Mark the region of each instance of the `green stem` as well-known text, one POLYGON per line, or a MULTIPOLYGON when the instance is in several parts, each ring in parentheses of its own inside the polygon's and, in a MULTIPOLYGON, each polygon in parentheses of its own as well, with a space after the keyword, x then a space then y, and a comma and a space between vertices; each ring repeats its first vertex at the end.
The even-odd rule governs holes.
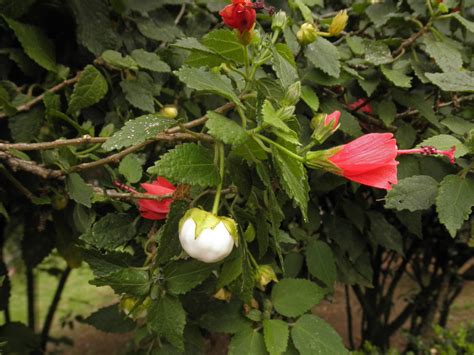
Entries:
POLYGON ((427 0, 425 1, 429 12, 430 16, 433 16, 434 14, 434 12, 431 4, 431 0, 427 0))
POLYGON ((224 149, 224 145, 221 141, 217 141, 215 145, 215 148, 218 155, 219 161, 219 172, 220 180, 216 190, 212 211, 213 214, 217 216, 218 214, 220 200, 224 178, 225 167, 224 166, 225 158, 224 149))
POLYGON ((258 134, 254 135, 256 136, 260 139, 270 144, 276 148, 290 157, 291 157, 299 161, 304 163, 306 159, 279 144, 268 138, 262 135, 258 134))
POLYGON ((313 140, 309 144, 302 148, 299 152, 301 155, 301 153, 305 153, 311 149, 316 145, 317 145, 317 142, 313 140))
POLYGON ((241 123, 243 128, 246 129, 247 127, 247 118, 242 108, 238 106, 236 108, 239 115, 241 119, 241 123))
POLYGON ((247 79, 249 78, 250 68, 249 54, 249 50, 248 45, 246 45, 244 51, 244 59, 245 71, 245 75, 247 79))

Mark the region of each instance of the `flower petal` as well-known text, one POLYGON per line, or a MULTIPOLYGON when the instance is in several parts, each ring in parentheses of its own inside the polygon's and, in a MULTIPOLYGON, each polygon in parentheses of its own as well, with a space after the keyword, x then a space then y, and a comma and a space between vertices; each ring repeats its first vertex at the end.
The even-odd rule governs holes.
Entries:
POLYGON ((139 207, 140 211, 146 211, 146 210, 158 213, 165 213, 165 214, 169 212, 170 206, 173 200, 171 199, 165 199, 161 201, 142 199, 141 198, 138 202, 139 207))
POLYGON ((359 183, 365 185, 388 190, 391 190, 391 184, 397 184, 398 181, 397 176, 397 168, 398 162, 395 161, 394 163, 368 171, 358 175, 349 175, 343 174, 344 177, 348 179, 359 183))

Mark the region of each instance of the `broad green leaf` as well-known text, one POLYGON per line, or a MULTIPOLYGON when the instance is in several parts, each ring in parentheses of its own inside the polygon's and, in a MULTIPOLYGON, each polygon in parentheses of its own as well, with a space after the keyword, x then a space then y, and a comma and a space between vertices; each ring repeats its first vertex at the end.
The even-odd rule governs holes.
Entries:
POLYGON ((313 21, 313 17, 311 9, 307 6, 306 1, 307 0, 295 0, 294 2, 300 11, 304 19, 308 22, 312 22, 313 21))
POLYGON ((107 151, 116 150, 144 142, 148 139, 155 137, 159 133, 167 129, 176 124, 176 121, 162 116, 158 114, 151 114, 149 115, 144 115, 132 120, 127 121, 124 126, 105 142, 102 146, 103 149, 107 151))
POLYGON ((119 167, 119 172, 125 177, 128 182, 133 183, 140 181, 143 173, 142 164, 141 159, 137 155, 133 154, 129 154, 120 162, 119 167))
POLYGON ((329 114, 337 110, 341 111, 340 122, 341 125, 340 130, 343 132, 353 137, 357 137, 363 134, 358 119, 348 112, 337 100, 332 99, 330 100, 326 100, 321 102, 321 111, 327 114, 329 114))
POLYGON ((390 69, 385 66, 381 66, 381 70, 385 77, 395 85, 395 86, 403 88, 410 88, 411 86, 411 82, 412 78, 401 72, 402 71, 390 69))
POLYGON ((242 259, 240 256, 234 258, 230 260, 226 260, 220 272, 218 282, 217 280, 216 289, 224 288, 222 287, 226 286, 236 279, 242 272, 242 259))
POLYGON ((302 162, 299 161, 282 153, 275 148, 272 148, 273 156, 274 160, 281 184, 287 195, 294 200, 300 209, 304 219, 307 220, 307 208, 309 196, 308 197, 309 189, 307 172, 302 162))
POLYGON ((182 67, 181 69, 175 72, 179 79, 190 88, 200 91, 207 91, 224 97, 232 101, 238 105, 242 105, 233 88, 230 79, 212 71, 208 71, 203 68, 196 68, 182 67))
POLYGON ((243 331, 244 329, 248 329, 251 323, 243 314, 243 304, 233 299, 230 303, 216 302, 211 303, 208 311, 199 319, 199 325, 210 332, 215 332, 233 334, 243 331))
POLYGON ((365 53, 365 49, 364 40, 362 37, 356 36, 346 36, 345 38, 348 45, 354 54, 358 55, 362 55, 365 53))
POLYGON ((386 24, 386 23, 390 18, 390 16, 397 12, 397 9, 390 0, 389 2, 374 3, 368 7, 365 11, 365 13, 376 26, 380 27, 386 24))
POLYGON ((461 69, 463 64, 462 55, 457 49, 445 42, 439 41, 431 34, 425 34, 423 37, 423 42, 425 45, 425 51, 434 59, 436 63, 444 72, 457 71, 461 69))
POLYGON ((325 242, 317 240, 318 241, 312 241, 307 245, 306 254, 306 261, 309 271, 311 275, 322 281, 332 290, 333 285, 336 280, 337 274, 336 266, 332 250, 325 242))
POLYGON ((448 175, 441 182, 436 200, 436 207, 439 217, 440 222, 444 224, 452 237, 456 237, 456 232, 460 229, 464 221, 468 219, 469 215, 471 214, 471 210, 474 205, 474 181, 467 177, 463 177, 456 175, 448 175))
POLYGON ((417 175, 400 180, 388 193, 385 200, 385 207, 400 210, 408 210, 412 212, 419 210, 425 210, 429 208, 434 204, 438 186, 438 182, 430 176, 422 175, 417 175))
POLYGON ((13 321, 11 322, 4 322, 0 328, 0 349, 3 354, 29 354, 40 349, 40 337, 31 329, 21 322, 13 321))
POLYGON ((447 91, 474 92, 474 76, 473 72, 463 71, 452 71, 448 73, 425 73, 426 77, 434 84, 441 88, 442 90, 447 91))
POLYGON ((174 346, 180 350, 184 350, 184 329, 186 322, 186 314, 178 298, 168 295, 163 295, 158 301, 154 301, 148 310, 147 321, 147 326, 157 333, 160 336, 162 336, 174 346))
POLYGON ((463 135, 468 133, 470 130, 474 129, 474 123, 462 118, 454 116, 451 116, 442 121, 441 124, 447 127, 453 132, 459 135, 463 135))
POLYGON ((140 72, 135 79, 127 80, 122 80, 120 83, 120 87, 121 87, 127 101, 133 106, 143 111, 151 113, 155 113, 154 91, 153 82, 152 78, 147 75, 146 73, 140 72))
POLYGON ((75 84, 73 92, 69 101, 68 113, 74 113, 97 103, 107 94, 108 89, 108 85, 106 80, 100 72, 92 65, 88 65, 81 74, 77 83, 75 84))
POLYGON ((91 207, 91 198, 93 193, 93 189, 87 185, 80 175, 76 173, 72 173, 67 176, 66 181, 66 189, 70 197, 75 201, 89 208, 91 207))
POLYGON ((22 46, 26 54, 39 65, 45 69, 52 72, 56 72, 57 68, 55 50, 53 42, 46 36, 40 28, 31 25, 18 22, 3 15, 4 19, 15 34, 22 46))
POLYGON ((178 146, 161 156, 160 160, 156 161, 154 166, 150 167, 147 171, 151 174, 162 176, 167 178, 177 183, 197 185, 204 187, 209 186, 216 186, 219 181, 219 177, 216 166, 214 164, 212 153, 207 149, 197 144, 191 143, 185 143, 178 146))
POLYGON ((183 261, 175 262, 167 266, 164 270, 165 280, 166 278, 167 291, 177 295, 180 294, 186 293, 204 281, 210 274, 214 268, 214 264, 203 263, 196 260, 191 260, 189 261, 183 261))
POLYGON ((366 40, 365 43, 365 60, 375 65, 379 65, 389 63, 393 61, 393 59, 389 47, 385 43, 380 41, 376 41, 366 40))
POLYGON ((292 328, 291 335, 293 342, 301 355, 345 355, 350 353, 345 348, 341 338, 332 327, 320 318, 314 315, 304 315, 300 318, 299 318, 292 328))
POLYGON ((305 51, 305 55, 308 60, 317 68, 321 70, 325 73, 333 77, 338 78, 340 74, 340 55, 338 49, 330 42, 322 37, 318 37, 316 41, 308 45, 305 51))
POLYGON ((473 33, 474 33, 474 22, 468 20, 463 17, 458 13, 455 13, 453 17, 459 21, 467 30, 473 33))
POLYGON ((302 86, 301 91, 301 98, 314 112, 318 112, 320 103, 317 95, 312 88, 311 88, 307 86, 302 86))
POLYGON ((403 239, 399 231, 391 224, 387 221, 383 214, 376 212, 368 213, 371 223, 371 229, 370 234, 372 239, 375 243, 384 247, 388 249, 396 251, 398 254, 403 255, 403 239))
POLYGON ((143 296, 148 295, 151 281, 149 278, 149 271, 142 268, 129 267, 98 277, 89 283, 96 286, 109 286, 114 290, 117 295, 124 293, 135 296, 143 296))
POLYGON ((245 48, 239 41, 236 36, 235 32, 227 29, 218 29, 220 30, 215 30, 209 33, 203 37, 202 42, 204 45, 228 60, 235 62, 239 64, 244 64, 244 52, 245 48))
POLYGON ((160 73, 167 73, 171 71, 171 69, 167 63, 161 60, 159 56, 156 53, 148 52, 142 49, 136 49, 132 51, 131 56, 138 66, 138 67, 160 73))
POLYGON ((414 108, 419 110, 421 116, 423 117, 436 127, 440 127, 439 121, 437 116, 433 109, 434 102, 433 98, 426 98, 422 93, 414 91, 409 92, 398 90, 393 90, 392 95, 395 101, 408 108, 414 108))
POLYGON ((242 331, 234 335, 231 340, 229 346, 229 355, 240 355, 244 354, 261 355, 265 355, 266 353, 264 339, 261 333, 257 330, 249 327, 242 331))
POLYGON ((278 355, 283 353, 287 350, 289 335, 288 324, 282 320, 274 319, 267 319, 263 321, 263 327, 264 339, 266 347, 270 355, 278 355))
POLYGON ((82 249, 82 254, 86 262, 90 267, 92 271, 96 277, 103 277, 113 273, 129 267, 131 264, 130 255, 125 253, 111 252, 104 254, 100 252, 95 249, 82 249))
POLYGON ((238 124, 232 120, 224 116, 219 114, 212 111, 208 111, 207 115, 209 119, 206 123, 206 126, 209 130, 209 134, 227 144, 230 144, 238 146, 246 141, 248 137, 245 130, 238 124))
POLYGON ((23 142, 27 143, 33 141, 37 136, 42 124, 43 118, 43 110, 39 108, 34 108, 32 110, 14 115, 8 119, 8 124, 12 137, 15 142, 23 142))
POLYGON ((134 322, 124 314, 120 312, 118 305, 119 304, 115 304, 99 309, 80 322, 91 325, 97 329, 104 332, 113 333, 127 333, 133 330, 136 326, 134 322))
POLYGON ((263 122, 268 125, 275 128, 287 133, 293 132, 282 119, 285 116, 278 114, 269 100, 265 100, 262 106, 262 114, 263 122))
POLYGON ((283 53, 279 51, 279 47, 274 47, 272 50, 272 65, 273 69, 278 77, 283 88, 286 88, 292 84, 299 80, 298 74, 296 68, 293 63, 291 63, 283 53))
POLYGON ((118 247, 123 245, 133 238, 136 234, 135 224, 129 214, 121 213, 120 214, 114 213, 109 213, 94 224, 90 232, 81 236, 81 239, 98 249, 114 250, 118 247))
POLYGON ((74 225, 78 232, 83 233, 87 232, 94 222, 96 217, 96 213, 95 210, 86 207, 80 204, 76 204, 74 207, 73 214, 72 214, 74 225))
POLYGON ((138 65, 135 60, 131 57, 127 55, 123 56, 120 52, 113 50, 107 50, 102 53, 101 57, 107 64, 118 69, 123 69, 138 70, 138 65))
POLYGON ((271 296, 272 302, 277 312, 288 317, 296 317, 301 315, 320 302, 323 298, 326 292, 324 289, 312 282, 304 279, 299 279, 283 278, 273 287, 271 296), (299 290, 296 293, 295 290, 299 290))
POLYGON ((455 146, 456 148, 455 155, 454 153, 455 158, 459 158, 463 156, 468 153, 469 153, 469 149, 460 141, 456 138, 450 135, 440 134, 426 139, 418 145, 418 147, 425 146, 433 146, 440 150, 448 150, 455 146))
POLYGON ((168 12, 164 11, 161 15, 159 14, 154 15, 152 19, 143 17, 137 20, 136 21, 138 29, 144 36, 150 39, 157 41, 173 42, 177 38, 183 36, 183 32, 178 26, 174 25, 174 18, 172 18, 168 12))
POLYGON ((196 38, 191 37, 187 37, 177 40, 173 45, 173 46, 191 51, 191 54, 187 58, 185 62, 188 65, 195 67, 199 67, 203 66, 212 67, 218 66, 227 60, 226 59, 209 48, 200 43, 196 38))
POLYGON ((383 122, 386 126, 388 126, 392 124, 395 119, 397 111, 396 105, 394 104, 392 100, 383 100, 376 105, 376 110, 379 117, 383 122))

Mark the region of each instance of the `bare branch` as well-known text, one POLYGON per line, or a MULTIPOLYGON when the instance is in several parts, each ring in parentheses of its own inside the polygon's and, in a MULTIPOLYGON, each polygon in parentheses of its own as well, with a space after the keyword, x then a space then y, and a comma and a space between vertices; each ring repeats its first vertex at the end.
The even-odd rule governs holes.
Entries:
POLYGON ((46 168, 34 162, 18 158, 6 152, 0 151, 0 160, 3 160, 14 172, 19 170, 31 173, 44 179, 63 179, 64 172, 58 170, 54 170, 46 168))

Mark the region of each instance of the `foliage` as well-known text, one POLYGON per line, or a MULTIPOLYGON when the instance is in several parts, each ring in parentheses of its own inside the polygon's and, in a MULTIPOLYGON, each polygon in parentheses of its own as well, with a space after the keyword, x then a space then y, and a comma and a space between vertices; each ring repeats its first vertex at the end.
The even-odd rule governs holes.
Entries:
POLYGON ((311 314, 311 309, 333 293, 335 281, 352 287, 365 311, 362 338, 386 349, 391 334, 413 315, 413 335, 424 335, 438 308, 451 302, 462 285, 461 267, 472 258, 474 188, 472 156, 474 152, 473 1, 322 1, 304 0, 267 2, 288 16, 261 11, 251 36, 222 27, 218 12, 228 1, 0 0, 0 245, 4 254, 6 242, 15 245, 22 255, 28 277, 28 305, 34 304, 34 268, 56 248, 69 266, 57 271, 58 287, 43 327, 39 330, 34 321, 34 307, 30 307, 28 325, 9 321, 10 283, 6 261, 0 258, 0 306, 7 322, 0 329, 0 343, 7 351, 26 352, 47 346, 51 323, 70 270, 85 261, 95 273, 91 285, 111 287, 120 299, 120 305, 100 309, 84 321, 112 333, 135 328, 130 354, 146 349, 161 353, 203 353, 205 337, 214 332, 229 334, 229 354, 347 353, 340 336, 323 320, 311 314), (451 165, 446 157, 398 156, 398 184, 388 193, 351 182, 325 171, 306 168, 306 151, 336 147, 369 132, 393 132, 400 150, 429 145, 441 151, 456 147, 456 163, 451 165), (189 259, 178 242, 179 220, 192 206, 234 219, 238 225, 239 243, 228 257, 213 265, 189 259), (160 175, 178 186, 166 221, 151 221, 140 217, 135 201, 151 197, 137 194, 139 183, 153 180, 160 175), (413 304, 391 321, 393 289, 411 264, 421 287, 412 295, 413 304), (311 139, 311 117, 341 110, 340 129, 319 148, 311 139), (337 11, 348 8, 349 20, 344 32, 331 37, 327 31, 337 11), (316 24, 318 33, 313 43, 299 45, 296 35, 302 23, 316 24), (179 110, 176 120, 165 115, 164 105, 173 105, 179 110), (265 273, 270 269, 279 281, 265 273))

